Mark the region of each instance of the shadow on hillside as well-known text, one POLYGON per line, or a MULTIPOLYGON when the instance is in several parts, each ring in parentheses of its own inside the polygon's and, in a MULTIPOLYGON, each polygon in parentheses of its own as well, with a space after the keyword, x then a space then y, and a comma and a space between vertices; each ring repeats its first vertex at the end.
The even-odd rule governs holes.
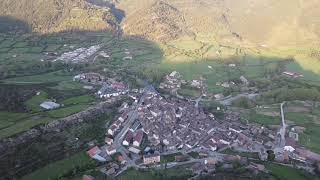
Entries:
MULTIPOLYGON (((72 51, 80 47, 86 47, 99 44, 102 42, 109 42, 103 50, 116 54, 125 53, 126 45, 133 49, 131 53, 147 53, 148 59, 152 59, 153 53, 157 53, 161 57, 163 53, 157 44, 140 37, 118 37, 121 33, 106 31, 86 31, 76 30, 65 32, 46 34, 40 34, 32 32, 31 28, 26 23, 10 17, 0 17, 0 32, 4 33, 0 42, 0 50, 1 54, 0 63, 0 79, 38 75, 61 70, 68 71, 73 68, 72 73, 76 74, 85 71, 104 72, 104 68, 99 66, 92 62, 76 64, 40 60, 39 54, 44 55, 49 53, 56 54, 53 56, 58 56, 66 51, 72 51), (68 47, 75 44, 74 48, 68 47), (86 67, 82 70, 80 66, 86 67), (57 49, 51 48, 57 46, 57 49), (106 40, 101 39, 106 38, 106 40)), ((18 178, 58 159, 53 159, 42 156, 35 151, 32 143, 39 141, 34 137, 30 137, 23 142, 18 147, 25 146, 25 148, 21 149, 14 147, 4 155, 0 156, 0 161, 5 163, 1 164, 0 173, 1 177, 6 179, 18 178), (20 166, 28 163, 32 159, 37 159, 29 166, 20 166)), ((24 105, 26 100, 33 96, 37 92, 51 83, 47 80, 48 82, 37 84, 13 84, 9 85, 1 84, 0 93, 0 111, 11 112, 20 112, 25 110, 24 105)), ((133 65, 144 64, 144 59, 141 55, 137 55, 137 62, 131 61, 133 65)), ((5 149, 7 140, 2 138, 0 146, 0 153, 5 149)), ((51 152, 60 154, 59 159, 63 159, 66 153, 56 152, 51 152)), ((105 64, 112 64, 114 60, 105 60, 105 64)), ((120 56, 116 60, 121 63, 125 60, 120 56)), ((22 132, 13 135, 13 137, 19 137, 22 132)), ((12 138, 12 142, 18 141, 19 138, 12 138)), ((123 69, 120 73, 126 73, 127 69, 123 69)), ((44 143, 49 143, 40 141, 39 144, 44 143)), ((69 151, 67 146, 65 152, 69 151)), ((111 68, 110 71, 116 70, 111 68)), ((51 155, 55 158, 55 154, 51 155)))
POLYGON ((112 13, 114 14, 116 18, 118 23, 120 23, 125 16, 125 12, 124 11, 117 8, 116 8, 114 4, 104 0, 88 0, 86 1, 94 5, 102 7, 106 7, 110 8, 112 13))
MULTIPOLYGON (((64 52, 73 51, 78 48, 85 47, 102 43, 106 43, 107 47, 101 50, 111 54, 115 54, 124 53, 125 49, 129 46, 133 49, 133 53, 138 53, 146 48, 147 57, 153 53, 162 56, 163 53, 157 44, 153 42, 140 37, 119 37, 119 33, 115 31, 87 31, 75 30, 56 33, 45 34, 33 33, 30 27, 25 23, 14 18, 8 17, 0 17, 0 32, 6 35, 2 37, 8 41, 0 40, 0 54, 4 56, 0 56, 0 81, 6 79, 11 78, 45 74, 46 73, 62 70, 75 69, 74 73, 78 73, 84 71, 95 71, 105 73, 103 65, 112 64, 114 60, 105 60, 101 66, 91 62, 78 64, 47 61, 40 58, 49 56, 45 54, 59 54, 52 57, 57 57, 64 52), (50 48, 58 46, 57 50, 50 48), (68 48, 72 45, 75 48, 68 48)), ((0 90, 0 111, 20 112, 26 110, 23 106, 23 102, 31 97, 33 92, 39 91, 43 88, 45 83, 40 83, 43 85, 35 84, 12 84, 9 86, 2 84, 0 90), (17 101, 22 106, 17 109, 17 101)), ((127 63, 118 58, 117 61, 121 63, 127 63)), ((143 64, 143 60, 139 59, 139 64, 143 64)), ((128 68, 122 71, 129 71, 128 68)))
POLYGON ((0 16, 0 33, 13 33, 15 32, 26 33, 31 31, 31 27, 26 23, 22 21, 12 17, 8 16, 0 16))

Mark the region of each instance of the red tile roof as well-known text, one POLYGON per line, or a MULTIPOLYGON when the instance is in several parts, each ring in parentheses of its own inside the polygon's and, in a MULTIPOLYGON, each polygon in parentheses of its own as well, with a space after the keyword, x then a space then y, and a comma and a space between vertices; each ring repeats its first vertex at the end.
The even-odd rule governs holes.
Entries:
POLYGON ((87 151, 87 154, 91 157, 95 156, 95 155, 100 153, 101 151, 99 147, 97 146, 94 147, 87 151))
POLYGON ((94 180, 94 177, 93 177, 89 175, 83 175, 82 180, 94 180))
POLYGON ((116 82, 112 84, 112 87, 115 88, 123 89, 127 87, 122 83, 120 82, 116 82))
POLYGON ((129 142, 132 140, 133 136, 133 132, 130 130, 129 130, 126 135, 125 139, 128 143, 129 142))
POLYGON ((143 138, 143 134, 144 135, 142 130, 139 130, 136 134, 134 138, 134 141, 138 141, 136 142, 141 143, 143 138))

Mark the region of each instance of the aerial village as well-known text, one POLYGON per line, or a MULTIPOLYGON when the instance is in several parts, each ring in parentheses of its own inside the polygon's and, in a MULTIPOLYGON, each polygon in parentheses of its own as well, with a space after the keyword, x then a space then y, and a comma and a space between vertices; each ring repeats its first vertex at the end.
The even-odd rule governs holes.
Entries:
MULTIPOLYGON (((215 114, 206 112, 199 104, 203 97, 217 100, 223 105, 229 106, 232 98, 226 97, 221 93, 213 94, 208 93, 204 77, 190 81, 185 81, 178 71, 174 71, 164 77, 158 88, 167 92, 175 97, 166 97, 159 93, 152 85, 148 85, 144 88, 138 89, 131 89, 125 83, 113 78, 108 78, 98 73, 91 72, 79 74, 73 77, 73 80, 84 84, 83 88, 90 90, 95 90, 100 87, 95 94, 97 98, 106 101, 119 96, 127 96, 133 99, 132 105, 126 102, 119 109, 120 115, 106 126, 104 145, 91 143, 87 153, 89 157, 102 164, 100 171, 107 176, 115 177, 129 168, 143 169, 152 167, 159 168, 164 164, 169 168, 190 164, 190 169, 196 174, 215 172, 217 166, 227 169, 232 169, 234 162, 238 162, 254 173, 266 172, 265 165, 251 162, 247 159, 266 161, 272 158, 277 162, 283 164, 295 161, 297 166, 306 170, 312 172, 314 163, 320 161, 320 156, 298 145, 299 135, 294 131, 286 129, 285 122, 279 130, 269 129, 261 124, 240 122, 240 113, 218 107, 216 111, 221 111, 225 114, 224 118, 216 117, 215 114), (201 93, 198 99, 191 99, 179 94, 179 90, 183 85, 188 85, 199 90, 201 93), (223 153, 231 149, 237 153, 231 154, 223 153), (250 154, 245 157, 237 154, 250 154)), ((63 61, 67 59, 73 62, 80 62, 100 50, 100 44, 86 49, 80 48, 54 59, 54 61, 63 61)), ((53 100, 43 102, 40 106, 47 110, 55 109, 63 106, 53 100)), ((255 89, 248 89, 249 80, 243 76, 239 76, 240 85, 247 91, 255 92, 255 89)), ((216 82, 216 86, 227 88, 236 85, 236 82, 216 82)), ((284 76, 298 78, 303 75, 291 72, 283 72, 284 76)), ((126 55, 123 60, 133 60, 130 52, 125 49, 126 55)), ((100 52, 98 56, 110 57, 106 52, 100 52)), ((230 67, 236 66, 231 63, 230 67)))
MULTIPOLYGON (((73 81, 79 81, 88 84, 102 86, 96 93, 97 97, 106 100, 121 96, 128 96, 134 100, 132 104, 124 103, 119 110, 121 114, 110 124, 106 125, 104 146, 92 144, 87 152, 88 156, 102 164, 100 171, 106 175, 113 177, 117 176, 129 168, 143 169, 151 167, 156 168, 161 168, 160 164, 166 164, 168 168, 189 164, 192 171, 196 174, 214 172, 217 166, 221 166, 226 169, 231 168, 234 162, 239 162, 254 173, 266 172, 264 164, 249 162, 248 158, 265 161, 273 157, 276 162, 283 164, 295 161, 299 167, 309 171, 313 170, 312 164, 320 160, 320 156, 298 145, 298 133, 284 128, 277 130, 271 129, 259 124, 241 122, 238 113, 220 108, 216 111, 223 111, 226 115, 222 120, 213 114, 205 112, 202 108, 198 106, 198 102, 179 97, 176 93, 182 84, 188 83, 193 86, 202 90, 202 96, 206 96, 205 86, 203 80, 194 80, 190 82, 185 81, 179 73, 175 71, 165 76, 159 88, 177 95, 177 98, 167 98, 163 96, 150 84, 144 88, 131 90, 125 83, 106 78, 98 73, 86 73, 75 76, 73 81), (256 155, 251 157, 227 154, 223 152, 230 149, 235 152, 256 155), (168 157, 174 157, 174 160, 167 161, 168 157), (195 153, 199 156, 191 156, 195 153)), ((250 83, 242 75, 239 80, 244 84, 250 83)), ((224 99, 223 95, 217 94, 213 95, 217 100, 224 99)), ((228 83, 222 81, 221 86, 228 83)))
MULTIPOLYGON (((105 138, 105 145, 99 146, 91 143, 87 155, 105 165, 99 170, 107 176, 115 177, 131 167, 139 169, 153 167, 159 169, 164 162, 169 168, 178 166, 182 164, 190 164, 190 169, 196 174, 214 172, 217 165, 230 170, 234 162, 239 162, 254 173, 266 171, 264 165, 258 163, 248 162, 248 157, 222 153, 226 150, 231 149, 236 152, 242 153, 255 154, 254 159, 265 161, 273 155, 275 161, 281 163, 288 163, 293 160, 302 168, 312 172, 312 165, 320 159, 320 155, 314 153, 297 145, 298 134, 293 131, 275 131, 258 124, 241 122, 238 113, 217 107, 217 111, 223 111, 227 115, 222 119, 217 118, 214 114, 205 112, 198 104, 202 97, 208 96, 204 79, 185 81, 179 72, 175 71, 165 76, 159 88, 177 96, 174 98, 165 98, 150 85, 140 89, 131 89, 124 83, 111 78, 107 78, 101 74, 92 72, 79 74, 73 77, 73 81, 82 82, 85 89, 94 90, 97 86, 101 88, 95 93, 98 99, 107 100, 121 96, 130 96, 134 101, 131 105, 124 103, 119 110, 122 114, 114 120, 112 124, 106 125, 105 138), (202 91, 198 101, 185 98, 177 93, 181 86, 187 84, 202 91), (167 156, 173 156, 175 160, 167 162, 167 156), (196 158, 191 154, 199 154, 196 158), (285 133, 287 137, 285 137, 280 133, 285 133)), ((54 101, 46 101, 39 105, 46 110, 56 109, 63 106, 54 101)), ((215 85, 227 88, 235 84, 233 82, 222 82, 215 85)), ((211 97, 222 102, 227 98, 220 94, 215 94, 211 97)), ((284 72, 283 74, 295 78, 300 77, 299 74, 284 72)), ((245 85, 249 84, 248 80, 242 75, 239 80, 245 85)))

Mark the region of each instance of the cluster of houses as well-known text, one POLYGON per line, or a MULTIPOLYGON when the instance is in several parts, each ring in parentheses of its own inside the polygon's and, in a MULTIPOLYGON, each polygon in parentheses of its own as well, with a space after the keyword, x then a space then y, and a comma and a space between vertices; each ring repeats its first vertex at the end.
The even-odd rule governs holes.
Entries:
MULTIPOLYGON (((224 88, 229 88, 238 84, 239 83, 237 83, 233 81, 226 81, 224 82, 218 82, 217 81, 216 86, 220 86, 224 88)), ((245 76, 240 76, 239 79, 240 80, 239 84, 242 84, 244 86, 248 86, 250 82, 249 81, 245 76)))
POLYGON ((64 53, 59 57, 53 60, 54 61, 72 62, 73 63, 87 62, 89 58, 90 57, 100 50, 102 47, 102 45, 93 45, 95 46, 91 46, 88 48, 84 48, 84 47, 76 49, 76 50, 69 52, 64 53))
POLYGON ((128 50, 130 49, 125 49, 125 53, 124 51, 125 57, 124 55, 123 60, 132 60, 133 58, 133 57, 130 51, 128 50))
POLYGON ((186 85, 188 84, 192 87, 194 88, 201 89, 204 87, 204 80, 202 77, 199 79, 195 79, 189 82, 188 82, 182 78, 182 76, 179 72, 175 71, 172 72, 164 77, 163 81, 160 83, 159 88, 161 89, 165 89, 171 91, 175 90, 180 89, 182 85, 186 85))
MULTIPOLYGON (((110 155, 111 156, 117 153, 117 150, 115 145, 114 144, 114 138, 116 134, 116 133, 120 131, 124 122, 128 119, 129 115, 129 110, 125 111, 119 116, 117 120, 113 122, 108 130, 107 129, 105 140, 105 145, 104 145, 100 147, 96 146, 90 149, 87 153, 90 157, 101 162, 105 162, 111 159, 110 155)), ((126 162, 124 160, 120 162, 122 163, 122 164, 126 162)))
POLYGON ((129 92, 129 89, 124 83, 120 82, 114 82, 110 83, 105 83, 103 84, 101 89, 97 92, 97 95, 101 98, 106 98, 115 97, 126 94, 129 92))
POLYGON ((181 88, 181 85, 187 82, 183 80, 181 74, 179 72, 175 71, 174 71, 172 72, 168 75, 166 75, 162 83, 160 83, 159 88, 161 89, 165 89, 172 90, 181 88))
POLYGON ((102 75, 98 73, 88 72, 90 73, 85 73, 79 74, 73 77, 73 81, 76 81, 84 83, 96 84, 98 84, 96 85, 105 83, 107 79, 102 75))
POLYGON ((241 122, 239 118, 239 114, 228 112, 224 121, 216 121, 213 114, 207 115, 200 109, 196 108, 190 103, 182 101, 173 101, 162 98, 160 95, 154 92, 148 92, 144 101, 138 109, 139 113, 139 119, 142 129, 147 136, 151 146, 154 147, 165 146, 166 150, 171 151, 182 149, 189 150, 197 147, 201 147, 209 151, 219 151, 231 147, 239 151, 257 153, 259 154, 260 159, 265 160, 268 158, 267 150, 271 150, 276 147, 277 133, 276 131, 272 130, 258 124, 246 124, 241 122))
MULTIPOLYGON (((266 160, 270 158, 270 151, 274 152, 275 160, 282 163, 288 163, 293 160, 299 163, 307 164, 311 165, 320 161, 319 155, 297 145, 298 134, 293 131, 288 132, 288 136, 284 147, 280 147, 278 142, 280 135, 276 130, 272 130, 262 125, 253 123, 245 123, 240 120, 240 114, 235 112, 227 111, 223 121, 216 120, 214 114, 206 114, 201 108, 195 107, 192 103, 181 100, 165 99, 158 93, 154 91, 145 91, 143 97, 137 107, 138 115, 137 119, 128 121, 130 112, 134 112, 127 106, 124 107, 121 115, 112 123, 107 131, 105 139, 105 145, 101 147, 95 146, 87 152, 91 158, 104 162, 109 160, 112 155, 116 154, 118 146, 125 147, 126 153, 141 159, 144 166, 161 162, 161 154, 157 151, 164 152, 181 150, 192 151, 200 148, 206 154, 231 148, 238 152, 257 153, 260 160, 266 160), (119 144, 119 139, 114 139, 121 130, 121 141, 119 144), (128 127, 130 121, 130 127, 123 132, 124 127, 128 127), (148 142, 147 146, 144 150, 144 142, 148 142)), ((194 172, 213 171, 217 162, 221 162, 226 169, 230 168, 233 164, 227 162, 241 162, 246 160, 238 156, 229 156, 223 156, 223 159, 206 159, 205 163, 196 163, 191 167, 194 172)), ((181 85, 180 74, 176 71, 166 77, 166 83, 170 84, 176 88, 181 85)), ((264 166, 259 164, 243 162, 247 169, 255 173, 265 171, 264 166)), ((108 84, 108 88, 122 89, 126 89, 125 84, 108 84)), ((107 173, 111 174, 116 172, 118 168, 110 167, 107 173)), ((249 81, 244 77, 240 77, 242 83, 248 85, 249 81)), ((184 157, 177 157, 176 162, 183 161, 184 157)), ((105 96, 105 90, 101 90, 98 94, 105 96)), ((122 156, 121 164, 127 163, 122 156)), ((110 94, 105 97, 119 96, 110 94)), ((217 98, 223 98, 223 96, 217 98)))
POLYGON ((143 131, 147 134, 149 142, 153 146, 165 145, 168 150, 186 149, 187 150, 200 146, 208 149, 214 151, 228 147, 235 143, 238 143, 243 146, 247 145, 246 149, 253 148, 248 143, 254 144, 252 138, 250 140, 250 132, 248 132, 249 137, 241 133, 242 131, 240 128, 241 124, 233 122, 219 122, 214 120, 214 115, 208 116, 200 109, 194 107, 194 105, 187 102, 179 101, 170 101, 163 98, 158 94, 154 92, 149 92, 146 97, 142 105, 138 108, 139 114, 139 119, 141 123, 143 131))
POLYGON ((303 75, 295 72, 293 72, 286 71, 281 74, 294 78, 296 78, 305 77, 303 75))

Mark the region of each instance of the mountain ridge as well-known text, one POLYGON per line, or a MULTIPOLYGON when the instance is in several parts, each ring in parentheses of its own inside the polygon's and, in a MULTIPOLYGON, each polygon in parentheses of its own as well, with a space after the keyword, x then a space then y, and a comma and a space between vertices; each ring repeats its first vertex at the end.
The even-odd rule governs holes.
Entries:
POLYGON ((24 0, 3 0, 0 4, 1 16, 11 16, 27 23, 34 32, 46 33, 75 30, 99 31, 108 30, 122 29, 125 35, 145 38, 157 42, 165 43, 185 36, 203 41, 207 41, 225 42, 237 44, 246 44, 250 43, 258 45, 269 46, 311 46, 315 47, 320 45, 320 11, 316 10, 320 8, 320 1, 314 0, 202 0, 137 0, 133 1, 129 0, 91 0, 88 2, 85 0, 35 0, 31 2, 24 0), (113 9, 109 7, 115 7, 120 10, 121 20, 119 20, 119 15, 115 14, 113 9), (92 2, 96 4, 108 4, 108 6, 101 6, 91 5, 92 2))

